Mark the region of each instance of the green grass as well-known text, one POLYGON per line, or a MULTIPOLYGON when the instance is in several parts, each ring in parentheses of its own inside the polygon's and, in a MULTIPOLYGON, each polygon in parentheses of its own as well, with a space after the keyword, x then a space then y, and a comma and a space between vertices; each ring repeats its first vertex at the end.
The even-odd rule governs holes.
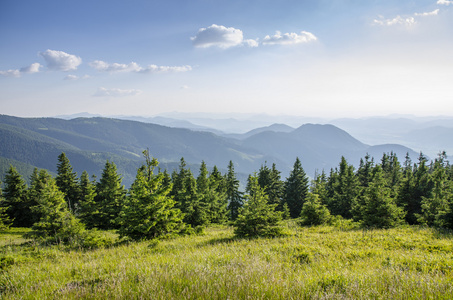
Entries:
POLYGON ((141 242, 119 245, 110 248, 93 250, 76 250, 57 245, 51 246, 42 246, 31 241, 25 242, 17 234, 20 230, 0 234, 0 256, 2 263, 0 273, 0 295, 2 299, 240 299, 453 299, 453 235, 446 233, 440 233, 430 228, 408 227, 386 230, 343 230, 333 227, 321 227, 301 228, 289 222, 287 226, 288 235, 281 238, 235 239, 231 227, 212 227, 207 229, 205 235, 181 237, 157 242, 141 242))

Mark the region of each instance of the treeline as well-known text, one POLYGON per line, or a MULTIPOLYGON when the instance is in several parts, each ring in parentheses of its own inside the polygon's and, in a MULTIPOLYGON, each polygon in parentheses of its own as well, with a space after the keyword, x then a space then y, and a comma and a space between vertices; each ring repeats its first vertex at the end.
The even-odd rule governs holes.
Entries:
POLYGON ((85 171, 78 178, 64 152, 58 156, 57 175, 54 179, 46 170, 35 169, 28 185, 12 165, 6 173, 0 205, 0 226, 32 227, 30 236, 70 243, 76 240, 89 244, 96 239, 96 229, 117 230, 121 237, 126 237, 136 240, 157 238, 170 235, 200 232, 209 224, 220 224, 231 222, 238 236, 277 235, 283 233, 279 223, 283 218, 298 218, 300 225, 319 225, 345 219, 353 221, 366 227, 388 228, 403 224, 419 224, 453 229, 453 166, 449 164, 445 151, 430 163, 422 153, 414 164, 408 155, 402 165, 394 153, 384 154, 379 163, 367 155, 361 162, 357 170, 342 157, 338 167, 328 173, 323 172, 310 181, 297 157, 287 180, 283 180, 274 163, 271 167, 264 165, 257 172, 250 176, 244 193, 239 190, 239 183, 231 160, 224 175, 215 166, 210 172, 203 161, 196 178, 181 158, 179 169, 169 173, 158 168, 158 160, 150 156, 149 151, 143 151, 145 162, 137 171, 135 180, 129 189, 125 188, 113 162, 106 162, 99 181, 85 171))

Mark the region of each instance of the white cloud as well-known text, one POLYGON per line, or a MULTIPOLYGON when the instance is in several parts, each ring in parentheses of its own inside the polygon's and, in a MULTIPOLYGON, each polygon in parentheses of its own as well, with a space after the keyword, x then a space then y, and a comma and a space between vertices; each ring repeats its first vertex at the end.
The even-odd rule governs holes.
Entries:
POLYGON ((141 68, 138 72, 143 73, 171 73, 184 72, 191 71, 192 67, 188 65, 182 66, 164 66, 150 65, 145 68, 141 68))
POLYGON ((102 87, 100 87, 93 96, 98 97, 117 97, 134 96, 140 94, 141 92, 140 90, 132 89, 116 89, 118 88, 109 89, 102 87))
MULTIPOLYGON (((236 46, 244 45, 243 32, 239 29, 231 27, 227 27, 220 25, 214 24, 206 28, 199 29, 197 35, 191 38, 193 45, 200 48, 216 47, 224 49, 236 46)), ((246 40, 248 41, 244 44, 250 46, 250 40, 246 40)))
POLYGON ((446 6, 453 4, 453 1, 445 0, 438 0, 437 3, 439 5, 448 5, 446 6))
POLYGON ((125 72, 148 73, 171 73, 191 71, 192 67, 187 65, 183 66, 164 66, 150 65, 144 68, 134 62, 127 64, 112 63, 112 64, 102 61, 97 60, 88 64, 98 71, 115 73, 116 72, 125 72))
POLYGON ((303 31, 302 30, 300 34, 294 33, 286 33, 282 34, 282 33, 278 31, 272 36, 267 35, 264 39, 262 43, 265 45, 274 45, 276 44, 287 45, 303 43, 306 43, 317 40, 316 36, 309 32, 303 31))
POLYGON ((417 13, 413 14, 416 16, 433 16, 438 15, 438 14, 440 10, 438 9, 435 10, 431 12, 417 13))
POLYGON ((384 19, 381 15, 379 19, 375 19, 374 22, 374 24, 382 26, 386 26, 401 25, 410 27, 411 26, 417 23, 414 17, 409 17, 405 18, 398 15, 398 16, 392 19, 384 19))
POLYGON ((183 89, 187 89, 191 88, 187 85, 184 85, 179 88, 185 90, 183 89))
POLYGON ((0 71, 0 75, 4 76, 5 77, 20 77, 21 75, 20 71, 16 69, 14 70, 10 69, 12 70, 2 71, 0 71))
POLYGON ((18 69, 13 69, 5 71, 0 71, 0 75, 7 77, 17 77, 15 78, 21 77, 21 75, 25 73, 30 74, 39 72, 39 68, 42 67, 39 63, 34 63, 29 66, 18 69))
POLYGON ((47 67, 52 70, 65 71, 76 70, 78 66, 82 63, 82 59, 80 57, 70 54, 66 53, 62 51, 51 50, 47 50, 38 54, 43 57, 47 63, 47 67))
POLYGON ((124 64, 114 63, 110 64, 106 62, 97 60, 90 63, 89 64, 90 66, 99 71, 110 72, 136 72, 140 71, 141 67, 136 63, 132 62, 128 64, 124 64))
POLYGON ((74 80, 87 79, 91 77, 89 75, 85 75, 81 77, 71 74, 66 76, 65 75, 64 80, 74 80))
POLYGON ((65 80, 78 80, 79 78, 78 76, 70 74, 70 75, 65 76, 64 79, 65 80))
POLYGON ((257 47, 259 46, 259 42, 256 40, 250 39, 246 39, 248 40, 245 40, 244 39, 243 44, 249 47, 257 47))
POLYGON ((39 68, 43 66, 38 63, 34 63, 29 66, 21 68, 20 71, 22 73, 27 73, 31 74, 33 73, 37 73, 39 72, 39 68))

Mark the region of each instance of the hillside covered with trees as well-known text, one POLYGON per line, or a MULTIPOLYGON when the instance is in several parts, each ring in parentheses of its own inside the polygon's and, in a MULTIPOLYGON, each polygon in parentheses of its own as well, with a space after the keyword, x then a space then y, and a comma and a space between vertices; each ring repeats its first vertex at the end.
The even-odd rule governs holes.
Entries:
POLYGON ((368 153, 372 156, 378 157, 385 153, 395 152, 402 159, 408 151, 413 158, 417 154, 410 149, 401 145, 367 145, 359 141, 344 131, 332 125, 305 124, 296 129, 278 126, 258 129, 241 138, 234 138, 217 135, 213 133, 164 126, 134 121, 105 118, 79 118, 68 120, 53 118, 22 118, 0 115, 0 178, 8 169, 10 163, 20 169, 28 181, 34 167, 48 170, 56 174, 55 158, 64 151, 70 159, 78 175, 85 171, 92 175, 100 176, 106 160, 114 161, 123 178, 124 185, 129 188, 135 179, 136 169, 140 167, 143 149, 149 149, 155 157, 159 158, 161 168, 171 172, 178 168, 180 158, 184 157, 187 164, 197 174, 202 160, 211 168, 216 164, 224 173, 229 162, 233 160, 240 184, 245 185, 248 174, 257 170, 266 162, 270 165, 275 163, 284 176, 288 175, 292 168, 295 157, 299 157, 308 175, 312 178, 317 170, 329 170, 337 165, 342 156, 357 167, 360 159, 368 153))
POLYGON ((157 160, 147 150, 143 152, 145 162, 138 168, 135 179, 129 190, 125 188, 114 162, 106 161, 101 177, 97 180, 85 171, 78 177, 65 153, 58 155, 57 174, 55 178, 43 169, 34 169, 28 186, 12 164, 5 176, 1 204, 1 218, 3 226, 32 227, 31 236, 67 243, 83 243, 90 240, 91 229, 116 230, 121 236, 136 240, 147 239, 200 232, 210 224, 223 224, 229 221, 235 228, 238 236, 270 236, 283 234, 279 225, 282 219, 297 218, 300 225, 316 225, 347 221, 356 223, 367 228, 389 228, 404 224, 419 224, 453 229, 453 168, 449 163, 445 152, 429 163, 422 153, 414 164, 408 155, 402 164, 394 153, 384 154, 378 163, 369 155, 361 160, 360 167, 356 169, 343 157, 338 166, 327 174, 323 172, 310 181, 302 166, 301 161, 297 158, 288 177, 284 181, 275 163, 271 166, 264 165, 249 177, 245 192, 240 191, 232 160, 228 165, 226 174, 222 174, 216 166, 210 172, 203 161, 196 178, 181 157, 179 168, 171 173, 161 169, 157 160))

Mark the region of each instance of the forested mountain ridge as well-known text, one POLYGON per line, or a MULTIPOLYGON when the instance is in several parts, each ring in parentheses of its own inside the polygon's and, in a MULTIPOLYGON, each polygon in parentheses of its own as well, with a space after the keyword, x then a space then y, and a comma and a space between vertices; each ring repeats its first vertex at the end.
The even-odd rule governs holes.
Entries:
POLYGON ((303 166, 311 177, 317 169, 329 171, 331 167, 336 167, 341 156, 345 156, 351 164, 358 164, 360 158, 365 156, 367 152, 372 153, 378 160, 386 152, 395 151, 402 160, 407 151, 414 159, 418 154, 403 146, 395 145, 367 146, 344 131, 332 125, 305 124, 295 130, 284 126, 271 126, 267 129, 258 129, 256 133, 243 140, 222 137, 208 132, 202 132, 133 121, 98 117, 67 120, 52 118, 22 118, 0 115, 0 157, 11 159, 55 172, 57 156, 63 151, 67 154, 79 174, 84 170, 98 176, 106 160, 111 160, 116 163, 127 184, 133 180, 143 149, 149 148, 153 156, 159 159, 162 168, 174 169, 183 156, 189 165, 193 165, 195 173, 202 160, 210 167, 217 166, 224 169, 230 160, 234 162, 238 174, 249 174, 257 170, 265 163, 275 163, 285 177, 288 173, 296 157, 300 157, 303 166))

